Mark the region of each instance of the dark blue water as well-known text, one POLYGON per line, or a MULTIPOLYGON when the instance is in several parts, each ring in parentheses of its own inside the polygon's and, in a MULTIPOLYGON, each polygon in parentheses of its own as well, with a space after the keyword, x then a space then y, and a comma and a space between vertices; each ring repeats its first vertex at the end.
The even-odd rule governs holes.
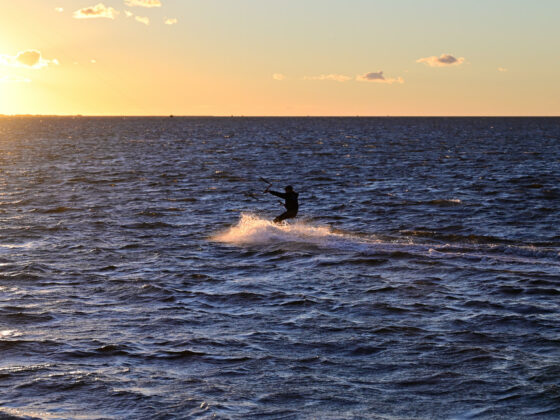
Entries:
POLYGON ((156 419, 179 418, 379 418, 383 419, 498 418, 559 418, 560 410, 560 118, 349 118, 0 118, 0 418, 156 419), (285 227, 268 222, 283 210, 274 197, 262 194, 261 175, 271 180, 277 190, 291 183, 300 194, 300 216, 285 227))

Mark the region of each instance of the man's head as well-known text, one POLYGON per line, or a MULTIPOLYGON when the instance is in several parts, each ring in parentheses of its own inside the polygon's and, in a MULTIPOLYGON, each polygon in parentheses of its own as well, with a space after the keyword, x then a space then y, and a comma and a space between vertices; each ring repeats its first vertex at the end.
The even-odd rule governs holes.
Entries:
POLYGON ((293 187, 290 185, 289 185, 285 187, 285 191, 288 193, 293 192, 293 187))

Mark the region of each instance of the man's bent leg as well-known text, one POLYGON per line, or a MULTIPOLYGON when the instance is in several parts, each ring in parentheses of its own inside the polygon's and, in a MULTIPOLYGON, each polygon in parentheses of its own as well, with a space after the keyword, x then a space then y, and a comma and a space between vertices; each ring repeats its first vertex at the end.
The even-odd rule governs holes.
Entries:
POLYGON ((273 221, 273 222, 278 224, 279 223, 288 218, 288 212, 285 212, 275 218, 273 221))
POLYGON ((273 220, 275 224, 276 223, 279 223, 286 219, 296 217, 297 213, 298 212, 285 211, 287 212, 285 212, 278 216, 273 220))

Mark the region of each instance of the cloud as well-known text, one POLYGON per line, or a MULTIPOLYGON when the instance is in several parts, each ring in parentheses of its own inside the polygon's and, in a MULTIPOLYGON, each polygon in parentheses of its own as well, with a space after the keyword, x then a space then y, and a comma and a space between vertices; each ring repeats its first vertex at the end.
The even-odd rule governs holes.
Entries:
POLYGON ((124 11, 124 12, 127 18, 128 17, 132 17, 133 15, 133 13, 127 10, 124 11))
POLYGON ((132 7, 138 6, 139 7, 153 8, 154 7, 161 7, 162 5, 160 0, 125 0, 125 5, 132 7))
POLYGON ((272 76, 273 79, 279 81, 285 80, 286 78, 286 76, 282 74, 278 73, 274 73, 272 76))
POLYGON ((4 55, 0 55, 0 64, 13 67, 21 67, 37 69, 45 67, 51 64, 59 65, 59 61, 56 59, 48 60, 43 58, 40 51, 35 50, 25 50, 27 51, 20 52, 15 56, 4 55))
POLYGON ((178 23, 178 20, 175 18, 170 18, 166 19, 164 23, 167 25, 173 25, 178 23))
POLYGON ((58 7, 54 9, 56 12, 62 13, 64 10, 62 7, 58 7))
POLYGON ((150 23, 150 19, 148 17, 134 16, 135 20, 146 25, 149 25, 150 23))
POLYGON ((103 3, 96 4, 98 5, 83 8, 78 10, 74 12, 73 17, 77 19, 102 18, 115 19, 119 12, 114 9, 115 8, 105 6, 103 3))
POLYGON ((431 67, 441 67, 456 66, 462 64, 465 60, 463 57, 457 58, 449 54, 441 54, 439 57, 435 56, 427 57, 416 60, 417 63, 423 63, 431 67))
POLYGON ((352 79, 351 77, 339 74, 322 74, 318 76, 306 76, 305 75, 304 80, 330 80, 340 82, 345 82, 352 79))
POLYGON ((14 76, 9 76, 5 75, 7 76, 0 76, 0 83, 30 83, 32 79, 24 78, 26 77, 14 76))
POLYGON ((500 72, 506 72, 509 70, 506 68, 499 67, 497 70, 500 72))
POLYGON ((21 64, 26 67, 33 67, 41 65, 41 53, 36 50, 30 50, 21 52, 15 57, 15 61, 21 64))
POLYGON ((403 84, 404 80, 400 77, 396 78, 387 78, 383 75, 383 71, 376 72, 372 72, 356 76, 356 80, 364 82, 368 82, 379 83, 389 84, 398 83, 403 84))

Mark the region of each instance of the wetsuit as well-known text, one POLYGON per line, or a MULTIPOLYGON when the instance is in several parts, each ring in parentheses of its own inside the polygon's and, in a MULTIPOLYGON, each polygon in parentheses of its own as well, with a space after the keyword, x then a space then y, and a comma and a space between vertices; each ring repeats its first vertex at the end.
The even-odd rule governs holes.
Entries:
POLYGON ((269 193, 281 198, 285 200, 285 204, 286 212, 283 213, 275 218, 273 222, 278 223, 286 219, 296 217, 298 210, 299 205, 298 204, 298 193, 292 191, 290 192, 282 193, 274 191, 268 191, 269 193))

